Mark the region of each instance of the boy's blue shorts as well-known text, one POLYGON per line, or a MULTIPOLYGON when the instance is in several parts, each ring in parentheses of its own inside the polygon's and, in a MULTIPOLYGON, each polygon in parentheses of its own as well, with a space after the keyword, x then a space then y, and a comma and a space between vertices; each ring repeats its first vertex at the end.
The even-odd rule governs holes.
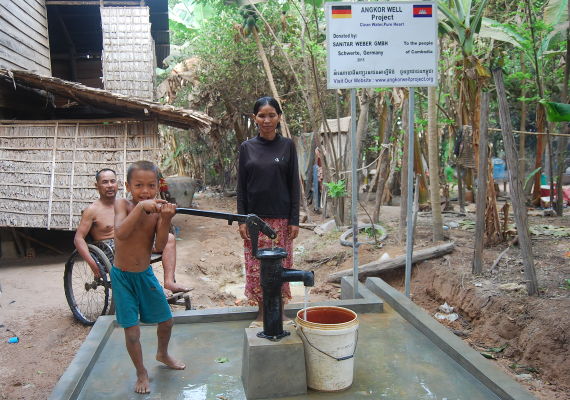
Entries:
POLYGON ((158 323, 166 321, 173 317, 164 293, 160 284, 154 274, 150 265, 145 271, 139 272, 135 272, 123 271, 114 266, 111 270, 112 295, 115 302, 116 310, 116 318, 119 325, 124 328, 134 326, 139 324, 139 312, 141 323, 158 323))

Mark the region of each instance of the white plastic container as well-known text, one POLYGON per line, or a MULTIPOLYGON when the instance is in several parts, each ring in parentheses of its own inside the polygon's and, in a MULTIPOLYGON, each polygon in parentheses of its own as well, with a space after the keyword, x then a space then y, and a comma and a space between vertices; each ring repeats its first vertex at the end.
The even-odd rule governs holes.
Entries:
POLYGON ((298 311, 296 320, 297 331, 304 344, 305 357, 307 373, 307 384, 309 388, 319 391, 332 392, 345 390, 352 385, 354 373, 354 355, 356 351, 359 324, 356 313, 346 308, 330 306, 317 306, 306 308, 306 320, 304 319, 305 309, 298 311))

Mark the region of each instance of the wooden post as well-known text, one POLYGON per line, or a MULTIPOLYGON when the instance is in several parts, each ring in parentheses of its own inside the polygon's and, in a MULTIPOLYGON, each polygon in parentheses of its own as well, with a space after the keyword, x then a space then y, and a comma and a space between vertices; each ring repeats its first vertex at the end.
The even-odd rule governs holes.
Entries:
MULTIPOLYGON (((145 159, 143 150, 146 132, 145 127, 145 122, 143 121, 142 123, 138 124, 137 129, 138 134, 137 137, 139 141, 139 160, 143 160, 145 159), (142 135, 140 132, 142 129, 142 135)), ((156 160, 152 159, 153 163, 154 162, 156 160)))
POLYGON ((124 131, 123 152, 123 198, 126 198, 127 196, 126 184, 127 180, 127 150, 128 128, 128 122, 126 122, 124 126, 124 131))
POLYGON ((76 123, 73 150, 72 161, 70 181, 70 187, 69 185, 70 190, 69 211, 69 230, 73 230, 73 205, 74 185, 75 169, 76 153, 78 137, 79 129, 79 123, 76 123))
POLYGON ((55 178, 56 159, 57 147, 57 142, 58 134, 59 122, 56 122, 54 134, 52 156, 50 186, 48 204, 47 229, 50 230, 52 211, 53 197, 55 178))
POLYGON ((521 178, 518 175, 518 159, 516 147, 514 139, 504 83, 502 69, 494 68, 493 73, 497 94, 500 122, 503 137, 509 175, 509 183, 511 190, 511 198, 519 240, 519 244, 524 266, 527 289, 528 295, 538 295, 538 284, 534 267, 532 247, 528 228, 526 208, 524 201, 524 195, 521 178))
POLYGON ((472 274, 482 274, 482 257, 484 241, 486 200, 487 196, 488 137, 488 120, 489 96, 489 92, 483 92, 481 96, 480 117, 480 130, 478 151, 479 155, 478 160, 478 167, 476 199, 476 224, 474 250, 474 254, 472 266, 472 274))

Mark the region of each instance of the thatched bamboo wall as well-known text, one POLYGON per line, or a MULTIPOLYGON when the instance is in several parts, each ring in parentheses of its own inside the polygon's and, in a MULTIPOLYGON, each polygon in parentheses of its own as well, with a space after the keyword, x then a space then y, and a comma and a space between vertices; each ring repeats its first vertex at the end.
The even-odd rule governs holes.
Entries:
POLYGON ((103 35, 103 57, 102 55, 104 88, 110 91, 153 101, 154 89, 154 73, 156 65, 154 44, 151 34, 151 25, 149 19, 149 7, 101 7, 101 16, 103 35))
POLYGON ((124 196, 123 185, 126 168, 132 162, 143 159, 157 162, 159 155, 159 140, 157 123, 150 121, 81 121, 0 121, 0 206, 0 226, 25 227, 72 230, 77 227, 83 209, 99 197, 94 187, 95 173, 102 168, 110 168, 116 170, 119 183, 119 196, 124 196))

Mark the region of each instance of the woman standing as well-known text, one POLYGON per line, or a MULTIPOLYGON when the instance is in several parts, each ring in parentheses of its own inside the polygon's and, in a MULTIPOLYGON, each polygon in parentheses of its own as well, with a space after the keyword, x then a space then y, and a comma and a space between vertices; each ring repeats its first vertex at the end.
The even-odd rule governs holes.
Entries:
MULTIPOLYGON (((271 97, 263 97, 256 101, 253 111, 253 117, 258 129, 258 136, 242 143, 239 152, 237 203, 238 214, 257 214, 276 231, 277 237, 273 242, 264 235, 259 235, 259 249, 275 246, 284 248, 288 255, 283 261, 283 268, 292 268, 292 242, 299 234, 299 218, 300 188, 297 155, 293 141, 282 136, 277 130, 280 124, 282 110, 277 100, 271 97)), ((263 318, 262 291, 260 284, 260 262, 252 255, 250 238, 245 224, 239 224, 239 232, 244 241, 246 272, 246 283, 245 294, 251 304, 257 304, 259 311, 256 319, 251 326, 261 326, 263 318)), ((282 291, 284 303, 291 298, 289 283, 283 283, 282 291)))

